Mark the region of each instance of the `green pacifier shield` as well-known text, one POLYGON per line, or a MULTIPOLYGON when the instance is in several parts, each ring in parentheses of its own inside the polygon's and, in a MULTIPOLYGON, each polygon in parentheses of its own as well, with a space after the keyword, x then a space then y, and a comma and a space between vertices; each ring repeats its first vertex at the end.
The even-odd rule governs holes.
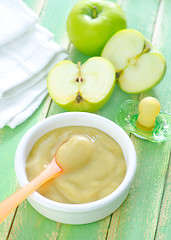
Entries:
POLYGON ((162 142, 166 141, 170 136, 171 138, 171 115, 166 113, 159 113, 159 114, 156 118, 155 124, 153 129, 150 131, 146 131, 138 127, 137 121, 139 113, 139 102, 134 100, 127 100, 122 104, 116 114, 116 123, 126 131, 132 133, 138 137, 146 139, 152 142, 162 142))

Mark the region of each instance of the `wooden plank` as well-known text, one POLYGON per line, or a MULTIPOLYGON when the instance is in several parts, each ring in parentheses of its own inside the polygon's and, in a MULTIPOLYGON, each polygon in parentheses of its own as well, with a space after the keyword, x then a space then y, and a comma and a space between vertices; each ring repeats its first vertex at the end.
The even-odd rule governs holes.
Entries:
POLYGON ((158 240, 166 240, 171 238, 171 164, 169 164, 168 168, 168 172, 165 185, 165 190, 163 196, 162 202, 159 219, 158 223, 158 227, 156 231, 156 234, 155 239, 158 240))
POLYGON ((136 175, 129 194, 127 199, 122 206, 118 211, 114 213, 112 220, 108 239, 132 239, 132 235, 136 239, 153 239, 154 237, 160 206, 162 195, 163 188, 167 166, 168 155, 167 151, 161 155, 164 144, 157 145, 152 143, 145 142, 144 140, 140 140, 134 139, 133 141, 135 146, 138 158, 138 165, 136 175))
POLYGON ((19 207, 8 239, 19 240, 36 240, 40 239, 45 240, 55 240, 57 236, 60 226, 60 224, 56 222, 50 220, 41 215, 33 209, 31 205, 26 201, 24 201, 19 207))
MULTIPOLYGON (((13 239, 18 238, 23 239, 24 236, 27 236, 24 238, 29 239, 41 239, 41 237, 45 237, 43 239, 47 236, 51 239, 56 239, 59 229, 59 223, 57 226, 55 222, 49 221, 47 222, 45 218, 36 216, 40 215, 31 208, 31 210, 27 211, 29 204, 25 201, 24 203, 26 207, 25 208, 21 205, 19 209, 15 218, 15 220, 9 239, 13 239), (39 224, 42 226, 39 232, 36 231, 35 219, 34 221, 33 219, 29 225, 29 231, 27 232, 24 230, 30 220, 31 217, 38 219, 39 224)), ((102 236, 104 240, 105 239, 108 226, 110 219, 110 217, 107 218, 97 223, 95 223, 83 226, 75 226, 63 225, 62 223, 62 226, 60 230, 60 236, 63 236, 65 232, 67 238, 69 239, 77 237, 81 236, 85 231, 85 239, 87 239, 87 234, 89 239, 97 239, 98 235, 100 240, 102 236), (73 230, 74 227, 74 232, 73 230)), ((57 112, 63 112, 64 110, 59 107, 55 104, 52 104, 51 110, 49 114, 48 115, 54 114, 57 112)), ((42 18, 47 16, 46 15, 50 10, 49 6, 44 8, 44 12, 41 16, 42 18), (45 15, 45 11, 48 9, 47 13, 45 15)), ((50 7, 54 9, 52 10, 51 8, 51 15, 52 19, 54 13, 54 19, 56 15, 56 7, 53 5, 50 7)), ((55 28, 51 29, 55 34, 55 28)), ((43 18, 42 20, 42 24, 44 22, 43 18)))
POLYGON ((94 223, 81 225, 73 225, 61 224, 61 226, 58 237, 57 239, 62 240, 101 240, 105 240, 107 235, 108 227, 110 220, 110 216, 109 216, 104 219, 94 223))
MULTIPOLYGON (((171 22, 171 18, 170 14, 171 8, 171 2, 168 0, 164 0, 166 1, 161 1, 159 12, 161 16, 158 21, 156 25, 156 33, 153 38, 153 42, 155 42, 161 49, 164 53, 167 61, 167 66, 169 66, 170 66, 171 62, 170 50, 171 42, 170 37, 171 39, 171 30, 169 26, 169 22, 171 22)), ((156 230, 156 234, 155 239, 158 240, 166 240, 171 238, 171 165, 169 164, 165 183, 165 187, 163 195, 162 201, 159 218, 158 221, 158 227, 156 230)), ((157 95, 158 93, 162 94, 160 97, 161 102, 163 111, 171 112, 171 103, 170 105, 171 99, 170 93, 171 89, 170 82, 171 71, 169 67, 168 67, 166 76, 167 81, 163 81, 160 85, 156 87, 157 95), (167 91, 160 93, 161 89, 167 89, 167 91)), ((170 145, 169 144, 167 151, 169 151, 170 147, 170 145)))
MULTIPOLYGON (((16 214, 12 227, 10 230, 9 239, 20 239, 24 240, 37 239, 56 239, 59 230, 60 224, 47 219, 34 210, 27 201, 24 201, 19 207, 16 214)), ((66 7, 64 1, 61 0, 57 2, 52 0, 48 1, 42 1, 36 5, 35 2, 31 3, 27 0, 26 2, 36 11, 40 14, 40 22, 51 31, 55 34, 55 40, 60 43, 60 40, 66 47, 65 42, 67 45, 67 41, 65 41, 65 35, 63 34, 65 31, 65 23, 67 15, 69 10, 63 12, 66 7)), ((50 97, 46 109, 45 114, 43 114, 43 110, 41 107, 38 112, 40 116, 38 119, 34 116, 31 117, 33 123, 25 130, 27 130, 35 123, 40 120, 46 117, 47 111, 49 107, 50 101, 50 97)), ((13 166, 11 166, 13 173, 13 182, 16 184, 14 180, 15 173, 14 172, 13 166)), ((13 192, 15 190, 14 186, 10 185, 13 192)), ((14 151, 18 143, 17 141, 14 147, 14 151)), ((7 139, 9 136, 7 133, 7 139)), ((22 137, 23 134, 20 132, 22 137)), ((18 129, 17 134, 19 130, 18 129)))
MULTIPOLYGON (((155 22, 155 18, 157 14, 158 2, 154 1, 145 4, 144 1, 123 1, 123 6, 127 16, 128 20, 128 27, 134 28, 138 30, 143 30, 143 34, 149 39, 151 38, 155 22), (146 22, 142 21, 142 19, 146 19, 146 22), (146 24, 148 21, 148 29, 146 24)), ((105 235, 98 235, 99 227, 99 222, 95 223, 86 225, 86 227, 82 226, 75 226, 61 225, 58 237, 59 240, 80 239, 106 239, 105 235)), ((130 212, 133 211, 132 217, 136 218, 136 211, 133 210, 132 203, 134 204, 134 200, 140 202, 141 199, 137 199, 135 194, 133 196, 133 190, 135 186, 133 185, 128 199, 119 210, 115 212, 114 216, 113 216, 109 231, 110 232, 109 237, 111 239, 128 239, 126 233, 128 229, 128 233, 132 225, 129 225, 127 229, 125 225, 123 226, 125 233, 124 237, 120 238, 119 225, 121 223, 126 219, 126 211, 130 216, 130 212), (112 228, 114 230, 114 236, 112 228), (117 238, 115 234, 116 234, 117 232, 117 238)), ((112 120, 116 119, 115 118, 115 113, 119 105, 125 100, 131 98, 138 99, 139 95, 130 95, 125 93, 121 91, 116 84, 114 92, 111 98, 104 108, 103 108, 97 113, 112 120)), ((71 45, 70 52, 71 58, 75 63, 81 59, 83 63, 88 57, 82 54, 71 45)), ((52 104, 49 113, 50 115, 64 111, 60 107, 53 103, 52 104)), ((110 220, 109 216, 103 228, 106 233, 108 230, 110 220)), ((133 225, 138 226, 136 224, 136 220, 134 220, 133 225)), ((140 233, 144 230, 143 228, 138 232, 140 233)), ((136 147, 138 153, 138 143, 136 147)), ((101 220, 100 225, 105 220, 101 220)), ((143 216, 141 211, 140 218, 143 216)), ((145 220, 144 225, 147 226, 146 222, 145 220)), ((138 155, 142 154, 139 149, 140 153, 138 155)), ((144 176, 142 173, 142 179, 144 176)), ((144 201, 144 207, 146 204, 144 201)))
MULTIPOLYGON (((62 46, 66 48, 68 47, 69 42, 66 31, 66 21, 70 11, 73 5, 73 1, 71 0, 64 1, 60 0, 56 1, 57 0, 48 0, 46 2, 42 12, 40 16, 42 25, 46 27, 53 33, 54 33, 55 39, 55 41, 59 43, 62 46)), ((79 0, 75 1, 78 2, 78 1, 79 0)))
MULTIPOLYGON (((35 112, 31 118, 30 118, 25 122, 14 129, 10 129, 9 127, 4 127, 4 128, 0 130, 0 153, 1 157, 0 166, 0 201, 4 200, 6 198, 14 192, 20 186, 18 186, 15 174, 14 167, 14 162, 15 152, 18 144, 22 137, 28 129, 29 129, 36 123, 45 117, 49 107, 50 99, 48 96, 41 105, 39 109, 35 112)), ((0 239, 6 239, 7 236, 13 219, 14 213, 14 212, 10 214, 10 215, 0 226, 0 239)), ((41 1, 34 0, 30 1, 27 0, 34 10, 39 9, 40 9, 41 1)))
MULTIPOLYGON (((101 240, 106 239, 106 235, 107 233, 110 220, 110 216, 108 217, 95 223, 88 224, 84 225, 71 225, 61 224, 57 239, 62 239, 75 240, 79 239, 86 240, 95 240, 99 239, 101 240)), ((76 63, 76 62, 81 61, 82 63, 86 61, 89 57, 81 53, 71 44, 70 45, 69 51, 71 60, 76 63)), ((64 112, 66 111, 52 101, 52 103, 48 113, 48 116, 55 115, 53 114, 60 113, 64 112)), ((77 1, 72 1, 72 7, 78 1, 76 0, 77 1)))
MULTIPOLYGON (((109 233, 108 239, 142 239, 153 239, 155 235, 160 208, 168 164, 169 160, 170 142, 158 144, 150 143, 132 136, 132 139, 137 152, 138 164, 136 176, 128 197, 123 205, 113 216, 109 233)), ((149 40, 152 36, 149 30, 150 24, 146 25, 148 21, 140 12, 140 8, 143 12, 147 12, 150 17, 150 12, 154 12, 154 7, 157 8, 157 3, 153 3, 154 5, 150 5, 153 1, 149 1, 146 6, 146 10, 141 8, 145 1, 137 1, 136 4, 140 4, 139 7, 132 1, 133 6, 129 0, 125 5, 131 15, 136 16, 136 18, 132 17, 132 21, 139 26, 139 31, 141 28, 139 24, 143 22, 144 26, 142 32, 149 40), (141 16, 139 21, 137 13, 141 16), (141 18, 146 21, 141 21, 141 18), (133 11, 137 12, 135 15, 133 11)), ((166 17, 168 20, 169 14, 165 12, 161 12, 161 5, 160 5, 157 19, 154 30, 153 44, 162 51, 167 61, 170 62, 170 58, 168 53, 169 43, 165 45, 162 43, 167 43, 167 38, 163 37, 169 29, 163 29, 163 25, 159 31, 158 26, 158 22, 161 22, 166 25, 162 18, 166 17)), ((162 109, 165 111, 169 111, 170 96, 169 94, 170 90, 169 81, 170 70, 168 69, 165 79, 157 86, 150 91, 140 95, 140 99, 149 95, 157 97, 160 101, 162 105, 162 109)))
POLYGON ((30 8, 35 12, 36 12, 36 13, 38 16, 41 12, 45 4, 45 1, 47 0, 37 0, 39 1, 35 0, 23 0, 28 6, 30 8))
MULTIPOLYGON (((15 152, 18 144, 22 137, 28 129, 40 120, 45 117, 48 109, 49 103, 49 98, 42 103, 42 104, 39 109, 34 114, 34 115, 25 122, 13 130, 7 127, 4 127, 4 128, 0 130, 0 153, 1 157, 0 166, 0 201, 4 200, 6 198, 10 195, 17 190, 18 186, 15 174, 14 167, 14 162, 15 152)), ((0 226, 0 239, 5 239, 7 235, 13 218, 14 212, 10 214, 10 215, 0 226)))
MULTIPOLYGON (((40 214, 36 213, 31 207, 29 211, 29 205, 24 203, 25 204, 21 205, 16 217, 12 230, 12 234, 10 236, 11 239, 22 239, 25 237, 25 233, 27 233, 25 239, 56 239, 58 232, 59 231, 59 234, 58 239, 82 239, 80 238, 88 239, 105 239, 106 234, 110 219, 110 217, 97 223, 81 226, 77 226, 61 225, 60 232, 59 229, 59 225, 54 225, 54 223, 50 221, 46 222, 45 218, 38 216, 40 214), (41 233, 36 233, 36 227, 33 226, 37 223, 33 220, 36 217, 38 223, 43 223, 43 227, 42 229, 38 224, 37 227, 41 233), (50 228, 49 233, 47 233, 44 229, 50 228), (27 226, 29 221, 29 231, 26 231, 27 226), (20 224, 20 220, 22 220, 21 225, 20 224)), ((101 114, 113 120, 114 120, 115 110, 118 105, 124 100, 131 97, 130 95, 122 95, 123 92, 116 86, 114 94, 109 103, 108 108, 107 106, 100 111, 100 115, 101 114), (115 105, 113 104, 115 101, 115 105)), ((149 25, 153 26, 154 22, 155 16, 154 12, 156 11, 157 2, 151 1, 153 2, 149 5, 154 7, 149 9, 149 11, 143 13, 143 17, 149 19, 150 18, 149 25), (154 8, 152 16, 150 12, 154 8)), ((56 107, 53 103, 49 113, 49 114, 53 114, 64 111, 60 108, 56 107)), ((122 215, 124 216, 120 216, 120 220, 118 222, 118 218, 113 218, 112 221, 115 221, 119 225, 127 215, 122 215)), ((131 211, 129 204, 134 203, 135 198, 131 197, 134 198, 128 202, 126 210, 131 211)), ((53 1, 47 2, 49 11, 51 9, 53 1), (50 2, 49 6, 48 4, 50 2)), ((46 17, 46 9, 45 7, 41 18, 46 17)), ((73 52, 73 57, 77 62, 77 53, 73 52)), ((79 53, 78 53, 78 58, 87 59, 79 53)), ((55 32, 56 28, 52 23, 52 27, 51 31, 55 32)), ((127 5, 131 1, 123 1, 127 9, 127 5)), ((140 157, 143 149, 139 148, 139 153, 140 157)), ((131 195, 134 190, 134 184, 131 190, 131 195)), ((131 20, 131 13, 128 22, 132 21, 131 20)), ((136 148, 138 149, 139 143, 137 142, 136 148)), ((126 237, 121 239, 130 239, 126 237)), ((135 8, 137 3, 134 2, 135 8)), ((143 12, 144 7, 140 10, 143 12)), ((61 37, 61 29, 59 34, 61 37)), ((146 33, 150 33, 149 29, 146 33)), ((136 216, 136 210, 135 212, 134 216, 136 216)), ((146 27, 144 24, 144 30, 146 27)), ((65 39, 65 34, 63 34, 63 35, 65 39)), ((72 5, 74 4, 72 0, 72 5)), ((54 20, 52 16, 50 17, 54 20)), ((42 22, 44 24, 43 19, 42 22)), ((116 233, 119 234, 119 232, 116 233)))

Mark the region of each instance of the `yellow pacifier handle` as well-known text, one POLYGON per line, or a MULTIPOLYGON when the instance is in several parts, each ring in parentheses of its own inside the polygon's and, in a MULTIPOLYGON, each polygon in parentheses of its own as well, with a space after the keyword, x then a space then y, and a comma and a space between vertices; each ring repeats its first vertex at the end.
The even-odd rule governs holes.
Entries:
POLYGON ((139 105, 139 110, 138 123, 143 126, 147 128, 153 128, 155 123, 155 120, 160 111, 161 108, 160 103, 156 98, 152 97, 147 97, 143 99, 142 99, 139 105))

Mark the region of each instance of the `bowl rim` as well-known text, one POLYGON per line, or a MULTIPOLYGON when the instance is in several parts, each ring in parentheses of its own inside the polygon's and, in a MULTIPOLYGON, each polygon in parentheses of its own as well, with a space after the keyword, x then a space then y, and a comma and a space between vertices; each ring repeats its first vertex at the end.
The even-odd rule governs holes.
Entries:
MULTIPOLYGON (((26 171, 23 171, 21 167, 21 163, 24 164, 22 156, 24 153, 23 146, 24 144, 24 148, 32 138, 32 134, 36 132, 51 122, 52 122, 57 118, 61 119, 64 118, 68 118, 73 116, 78 117, 84 117, 88 116, 89 118, 93 118, 99 120, 103 123, 113 127, 117 130, 127 143, 127 146, 129 150, 130 160, 129 167, 127 167, 126 175, 125 176, 119 187, 110 194, 103 198, 96 201, 86 203, 78 204, 74 204, 62 203, 51 200, 43 196, 36 191, 30 195, 29 194, 28 200, 32 200, 45 207, 49 209, 56 210, 63 212, 88 212, 97 209, 102 208, 110 204, 120 198, 123 193, 129 188, 134 177, 136 170, 137 162, 135 149, 133 144, 131 140, 125 131, 114 122, 106 118, 92 113, 82 112, 63 112, 65 113, 60 113, 49 117, 44 119, 36 124, 27 131, 21 139, 16 151, 15 160, 15 170, 18 181, 21 187, 22 187, 29 182, 27 178, 26 171)), ((98 127, 98 129, 105 132, 98 127)), ((72 124, 67 126, 73 126, 72 124)), ((42 135, 46 134, 48 131, 42 135)), ((54 127, 54 129, 58 127, 54 127)), ((41 137, 40 135, 38 139, 41 137)), ((33 145, 35 144, 36 140, 33 145)), ((25 164, 24 167, 25 170, 25 164)))

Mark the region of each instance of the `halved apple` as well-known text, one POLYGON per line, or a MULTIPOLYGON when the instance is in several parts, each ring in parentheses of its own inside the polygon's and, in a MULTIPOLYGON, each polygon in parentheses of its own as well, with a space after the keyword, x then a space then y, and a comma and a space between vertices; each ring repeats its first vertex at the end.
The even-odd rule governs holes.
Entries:
POLYGON ((102 107, 108 100, 112 93, 114 87, 115 81, 115 70, 112 64, 108 60, 101 57, 94 57, 87 60, 82 66, 80 63, 76 64, 68 60, 65 60, 55 65, 51 70, 48 75, 47 83, 47 87, 50 95, 55 102, 62 107, 67 110, 72 111, 85 111, 92 112, 96 111, 102 107))
POLYGON ((118 32, 112 36, 105 46, 102 52, 101 56, 111 61, 115 67, 116 73, 120 86, 122 90, 128 93, 137 93, 145 91, 151 88, 159 82, 163 77, 165 73, 166 67, 166 63, 164 57, 149 43, 145 39, 141 33, 135 30, 130 29, 126 29, 118 32))

